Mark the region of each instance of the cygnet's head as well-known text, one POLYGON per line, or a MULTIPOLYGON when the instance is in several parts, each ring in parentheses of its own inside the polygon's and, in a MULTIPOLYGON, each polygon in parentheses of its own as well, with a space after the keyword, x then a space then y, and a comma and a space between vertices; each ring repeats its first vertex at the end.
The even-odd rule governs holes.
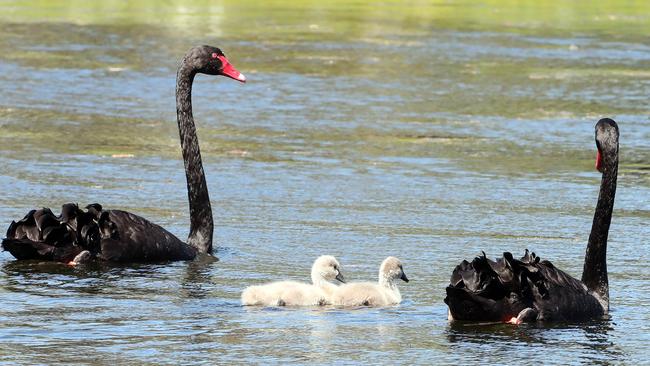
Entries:
POLYGON ((328 255, 324 255, 317 258, 313 265, 312 270, 312 278, 318 277, 324 279, 328 281, 337 280, 345 284, 345 280, 340 270, 340 265, 338 261, 332 256, 328 255))
POLYGON ((385 259, 382 263, 380 267, 379 274, 379 278, 380 282, 385 281, 392 281, 396 279, 401 279, 406 282, 409 282, 409 280, 405 274, 401 263, 399 259, 391 256, 385 259))

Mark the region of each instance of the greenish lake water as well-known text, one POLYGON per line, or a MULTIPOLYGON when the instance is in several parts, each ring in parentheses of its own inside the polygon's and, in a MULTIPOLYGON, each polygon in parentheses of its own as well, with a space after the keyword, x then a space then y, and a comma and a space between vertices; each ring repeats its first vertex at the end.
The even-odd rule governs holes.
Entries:
POLYGON ((0 364, 8 364, 376 364, 641 364, 650 358, 650 278, 648 246, 650 207, 650 3, 639 1, 381 1, 266 1, 0 1, 0 225, 7 225, 36 206, 57 209, 68 201, 131 210, 186 238, 189 228, 186 188, 177 132, 174 93, 176 68, 182 55, 195 44, 220 46, 249 81, 244 85, 222 78, 197 77, 194 88, 194 110, 215 218, 218 262, 200 260, 159 265, 67 267, 62 265, 15 261, 8 253, 0 253, 0 364), (528 248, 579 278, 600 178, 595 169, 594 123, 606 115, 620 122, 621 168, 609 248, 611 316, 586 324, 509 325, 448 323, 443 289, 455 265, 484 251, 493 258, 508 250, 518 255, 528 248), (279 279, 308 280, 310 264, 321 254, 336 255, 348 280, 374 280, 379 264, 388 254, 400 257, 411 282, 400 286, 404 301, 400 306, 378 309, 288 309, 240 307, 239 295, 246 286, 279 279))

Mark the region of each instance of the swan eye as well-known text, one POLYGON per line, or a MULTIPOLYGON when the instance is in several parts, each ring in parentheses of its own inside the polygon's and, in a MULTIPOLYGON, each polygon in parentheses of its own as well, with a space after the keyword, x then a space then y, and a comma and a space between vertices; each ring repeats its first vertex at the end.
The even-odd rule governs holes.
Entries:
POLYGON ((212 55, 211 55, 213 59, 215 59, 219 56, 218 55, 217 53, 212 53, 212 55))

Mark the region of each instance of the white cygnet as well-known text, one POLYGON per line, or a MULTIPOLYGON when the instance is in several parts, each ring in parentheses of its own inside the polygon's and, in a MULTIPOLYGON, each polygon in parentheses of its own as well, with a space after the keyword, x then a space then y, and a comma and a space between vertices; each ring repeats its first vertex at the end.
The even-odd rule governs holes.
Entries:
POLYGON ((364 282, 346 284, 336 288, 332 297, 332 304, 342 306, 383 306, 399 304, 402 299, 400 292, 395 282, 398 278, 408 283, 409 281, 403 270, 402 265, 399 259, 395 257, 388 257, 382 263, 379 270, 379 279, 378 283, 364 282))
POLYGON ((306 306, 327 305, 331 303, 330 300, 331 296, 338 286, 329 282, 330 281, 337 280, 344 283, 345 281, 340 271, 340 266, 338 261, 333 256, 326 255, 318 257, 312 267, 311 274, 312 284, 294 281, 284 281, 274 282, 262 285, 248 287, 242 292, 241 299, 242 305, 283 306, 306 306))

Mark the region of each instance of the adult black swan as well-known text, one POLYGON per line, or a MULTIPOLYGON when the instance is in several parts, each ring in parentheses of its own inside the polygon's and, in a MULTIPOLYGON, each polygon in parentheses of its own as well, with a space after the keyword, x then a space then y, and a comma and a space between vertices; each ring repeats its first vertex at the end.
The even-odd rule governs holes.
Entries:
POLYGON ((220 49, 208 46, 199 46, 191 49, 183 59, 177 73, 176 97, 177 117, 182 152, 186 174, 190 213, 190 232, 186 243, 163 228, 137 215, 122 210, 104 210, 100 204, 89 204, 84 212, 75 204, 64 204, 60 215, 56 217, 48 207, 31 211, 20 221, 12 222, 2 243, 2 248, 18 259, 33 259, 66 262, 77 262, 91 258, 107 261, 122 262, 155 262, 193 259, 200 253, 212 254, 213 218, 192 112, 191 90, 194 78, 197 73, 226 76, 244 83, 246 78, 232 66, 220 49))
POLYGON ((464 261, 453 270, 450 284, 447 288, 445 302, 449 308, 450 319, 474 321, 508 321, 514 323, 533 321, 582 321, 602 316, 609 311, 609 292, 606 259, 607 241, 614 203, 618 170, 619 128, 613 120, 606 118, 599 120, 595 127, 595 138, 597 149, 596 167, 602 174, 601 186, 585 257, 582 281, 576 279, 546 261, 527 251, 521 259, 515 259, 512 254, 506 252, 496 262, 486 258, 485 253, 471 262, 464 261))

